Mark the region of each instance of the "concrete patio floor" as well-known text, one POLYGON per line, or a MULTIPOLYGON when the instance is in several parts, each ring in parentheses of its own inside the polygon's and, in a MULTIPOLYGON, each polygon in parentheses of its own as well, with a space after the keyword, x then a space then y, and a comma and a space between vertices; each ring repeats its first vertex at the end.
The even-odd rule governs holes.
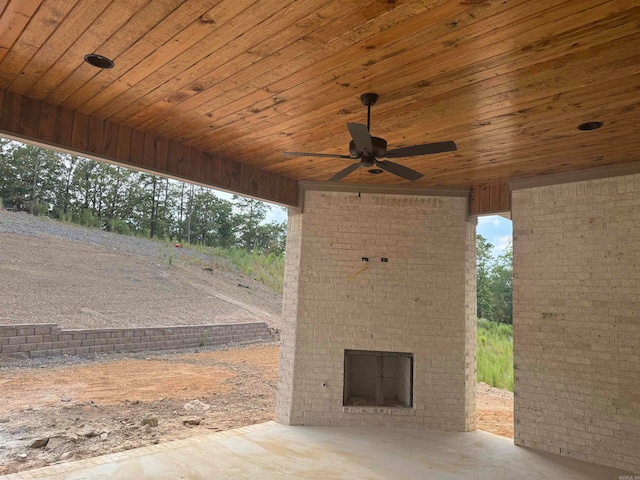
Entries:
POLYGON ((262 424, 128 451, 4 476, 2 480, 35 479, 58 480, 146 479, 175 480, 311 478, 326 479, 467 479, 482 480, 511 479, 618 480, 629 473, 567 458, 546 454, 515 446, 512 440, 480 431, 469 433, 454 433, 326 427, 290 427, 270 422, 262 424))

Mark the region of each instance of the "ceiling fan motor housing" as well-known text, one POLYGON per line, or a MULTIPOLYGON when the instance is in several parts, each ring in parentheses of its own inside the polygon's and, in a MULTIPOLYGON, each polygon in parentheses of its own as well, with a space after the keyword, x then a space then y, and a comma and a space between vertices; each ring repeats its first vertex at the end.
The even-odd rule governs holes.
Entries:
MULTIPOLYGON (((373 149, 372 156, 376 157, 379 156, 385 156, 387 148, 387 143, 384 139, 377 137, 371 137, 373 149)), ((362 156, 362 153, 357 151, 355 144, 352 139, 349 143, 349 149, 351 157, 358 158, 362 156)))

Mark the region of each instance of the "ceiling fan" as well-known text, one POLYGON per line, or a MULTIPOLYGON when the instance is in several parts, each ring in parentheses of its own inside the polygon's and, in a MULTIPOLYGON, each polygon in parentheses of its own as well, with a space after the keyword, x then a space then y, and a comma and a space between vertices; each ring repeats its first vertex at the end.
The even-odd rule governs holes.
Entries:
POLYGON ((419 172, 389 160, 378 160, 378 158, 391 158, 408 157, 455 151, 457 148, 455 142, 449 141, 423 144, 388 150, 386 140, 370 136, 370 128, 371 108, 377 101, 378 95, 374 93, 366 93, 360 96, 362 102, 367 108, 367 125, 355 123, 346 123, 352 139, 349 143, 349 155, 296 152, 282 152, 288 156, 299 156, 322 157, 352 159, 359 159, 359 162, 351 164, 331 177, 328 181, 339 181, 360 167, 368 168, 369 173, 378 174, 385 171, 410 181, 417 180, 425 176, 419 172))

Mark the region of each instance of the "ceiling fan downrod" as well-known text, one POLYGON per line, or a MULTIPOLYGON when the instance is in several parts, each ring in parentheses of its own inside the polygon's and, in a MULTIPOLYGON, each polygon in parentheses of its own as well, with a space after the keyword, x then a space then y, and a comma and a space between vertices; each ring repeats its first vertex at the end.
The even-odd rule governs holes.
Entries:
POLYGON ((367 107, 367 128, 370 132, 371 109, 371 107, 375 104, 379 96, 375 93, 366 93, 362 94, 360 98, 363 105, 367 107))

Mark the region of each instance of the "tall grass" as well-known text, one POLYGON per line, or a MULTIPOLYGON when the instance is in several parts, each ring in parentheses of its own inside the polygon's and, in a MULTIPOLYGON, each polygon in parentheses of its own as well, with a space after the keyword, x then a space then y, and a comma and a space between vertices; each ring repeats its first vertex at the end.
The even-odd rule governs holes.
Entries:
POLYGON ((272 253, 268 254, 257 251, 248 251, 244 249, 235 247, 226 248, 218 247, 208 247, 200 245, 192 245, 184 244, 185 247, 194 249, 199 252, 209 255, 219 256, 225 258, 238 268, 240 272, 262 283, 279 293, 283 292, 284 270, 284 256, 272 253))
POLYGON ((482 319, 478 319, 477 376, 477 380, 498 388, 507 389, 513 392, 513 332, 512 325, 502 324, 482 319))

